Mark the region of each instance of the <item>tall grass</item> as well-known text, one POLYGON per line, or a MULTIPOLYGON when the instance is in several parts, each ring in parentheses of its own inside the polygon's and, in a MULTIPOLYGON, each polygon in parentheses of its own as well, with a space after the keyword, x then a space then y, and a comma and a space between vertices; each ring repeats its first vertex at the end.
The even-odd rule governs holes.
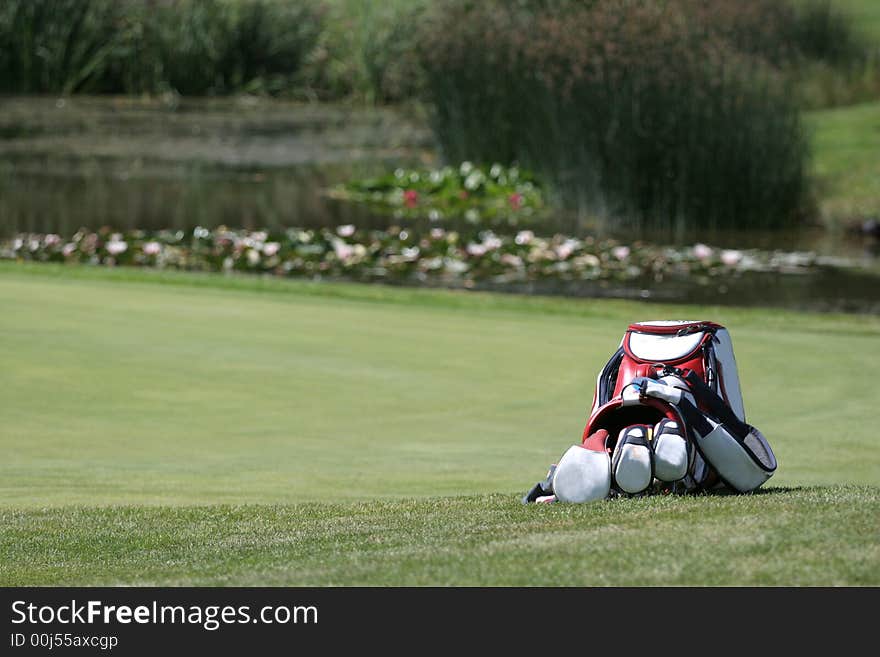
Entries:
POLYGON ((447 4, 423 25, 421 59, 426 75, 426 93, 434 108, 433 126, 448 159, 518 161, 542 174, 565 200, 583 212, 644 227, 679 233, 694 227, 770 227, 796 221, 806 202, 805 164, 807 148, 793 94, 786 81, 760 56, 743 53, 725 33, 731 28, 722 2, 715 17, 689 0, 662 2, 597 0, 587 3, 544 0, 513 3, 489 0, 476 4, 464 0, 447 4))
POLYGON ((880 42, 871 39, 870 33, 851 16, 855 3, 842 3, 838 0, 795 0, 792 10, 793 19, 787 24, 786 37, 796 44, 801 57, 790 70, 798 86, 803 107, 812 109, 855 104, 880 98, 880 42))
POLYGON ((430 0, 326 0, 326 26, 320 51, 320 67, 315 76, 322 94, 327 97, 348 97, 371 103, 386 103, 402 101, 415 97, 421 80, 415 49, 419 21, 430 0))
MULTIPOLYGON (((316 98, 351 98, 368 102, 395 102, 416 96, 423 79, 415 55, 425 8, 457 14, 457 0, 4 0, 0 5, 0 92, 58 92, 158 93, 170 90, 188 94, 220 94, 244 91, 316 98)), ((839 101, 849 88, 861 99, 876 88, 860 64, 867 47, 847 18, 828 0, 663 0, 681 8, 738 51, 757 55, 778 66, 804 61, 821 63, 803 72, 811 104, 839 101)), ((595 0, 509 0, 503 7, 577 14, 595 4, 595 0)), ((618 10, 624 12, 632 0, 617 2, 618 10)), ((456 31, 465 27, 449 22, 448 27, 456 31)))
POLYGON ((172 90, 185 94, 219 94, 237 91, 254 91, 272 93, 309 87, 306 70, 323 29, 323 12, 318 2, 304 0, 6 0, 0 3, 0 91, 9 93, 74 92, 154 93, 172 90))

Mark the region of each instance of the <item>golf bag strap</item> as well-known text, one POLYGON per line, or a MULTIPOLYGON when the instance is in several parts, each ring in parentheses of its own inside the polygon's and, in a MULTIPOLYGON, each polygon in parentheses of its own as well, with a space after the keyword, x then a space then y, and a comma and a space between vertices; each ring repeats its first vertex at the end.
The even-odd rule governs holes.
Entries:
POLYGON ((734 433, 741 437, 745 437, 751 429, 749 425, 741 421, 719 395, 715 392, 692 370, 683 370, 682 375, 687 383, 697 404, 705 410, 718 421, 725 425, 734 433))

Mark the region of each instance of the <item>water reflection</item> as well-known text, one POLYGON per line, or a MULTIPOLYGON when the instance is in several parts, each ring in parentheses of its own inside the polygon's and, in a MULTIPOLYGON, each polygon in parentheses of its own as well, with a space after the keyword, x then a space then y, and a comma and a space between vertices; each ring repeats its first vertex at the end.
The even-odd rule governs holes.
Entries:
MULTIPOLYGON (((0 98, 0 238, 18 232, 71 234, 80 228, 155 229, 227 226, 248 228, 315 227, 354 224, 361 228, 385 228, 391 223, 407 223, 426 230, 431 224, 427 219, 406 222, 328 197, 324 190, 344 180, 378 174, 392 167, 427 165, 437 160, 423 122, 388 110, 366 110, 241 99, 185 101, 78 98, 0 98)), ((804 277, 773 278, 754 276, 731 282, 725 289, 691 283, 680 286, 611 288, 552 284, 513 291, 590 296, 617 296, 713 303, 719 302, 877 312, 880 300, 875 277, 827 270, 804 277)), ((705 242, 722 248, 804 250, 861 260, 876 270, 878 239, 807 228, 788 232, 732 231, 699 232, 678 236, 681 243, 705 242)), ((534 221, 518 224, 515 228, 532 228, 538 234, 605 235, 627 241, 671 242, 668 235, 638 233, 571 214, 556 212, 534 221)), ((462 220, 443 221, 446 228, 474 228, 462 220)))
POLYGON ((239 226, 247 228, 336 225, 340 223, 382 224, 387 222, 362 208, 327 199, 322 190, 352 174, 355 169, 363 171, 370 167, 345 165, 305 165, 277 170, 233 170, 197 163, 179 163, 158 167, 138 161, 122 164, 118 161, 92 160, 69 163, 43 158, 39 162, 32 159, 0 162, 0 234, 7 236, 15 232, 54 232, 68 236, 82 226, 93 230, 107 225, 119 229, 139 228, 149 230, 168 228, 189 230, 199 225, 211 228, 220 225, 239 226))

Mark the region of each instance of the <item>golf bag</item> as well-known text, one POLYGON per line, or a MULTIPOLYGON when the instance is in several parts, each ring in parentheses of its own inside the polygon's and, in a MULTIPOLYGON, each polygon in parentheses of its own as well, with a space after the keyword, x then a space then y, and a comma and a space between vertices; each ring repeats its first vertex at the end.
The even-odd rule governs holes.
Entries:
POLYGON ((744 493, 761 486, 773 473, 778 465, 768 442, 759 431, 747 423, 730 333, 721 325, 703 321, 652 321, 629 325, 618 349, 598 375, 591 411, 580 444, 572 446, 539 484, 528 493, 523 501, 556 501, 585 502, 617 495, 638 494, 652 489, 683 493, 725 486, 744 493))

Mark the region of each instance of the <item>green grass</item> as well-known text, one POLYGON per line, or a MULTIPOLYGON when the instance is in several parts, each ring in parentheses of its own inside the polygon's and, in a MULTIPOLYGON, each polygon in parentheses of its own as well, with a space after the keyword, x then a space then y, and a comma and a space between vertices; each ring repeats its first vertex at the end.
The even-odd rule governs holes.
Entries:
POLYGON ((847 107, 810 112, 806 116, 807 126, 813 136, 814 165, 813 171, 819 182, 819 195, 822 214, 827 218, 849 219, 870 216, 880 216, 880 101, 847 107))
MULTIPOLYGON (((854 29, 866 39, 880 46, 880 4, 875 0, 829 0, 832 8, 848 17, 852 22, 854 29)), ((803 6, 822 2, 825 0, 794 0, 793 4, 803 6)))
POLYGON ((840 10, 852 19, 854 27, 866 37, 880 46, 880 3, 875 0, 832 0, 832 6, 840 10))
POLYGON ((3 263, 0 267, 0 390, 0 449, 0 584, 479 584, 880 583, 877 512, 880 499, 875 417, 880 317, 804 314, 729 308, 677 307, 625 302, 531 298, 293 281, 3 263), (732 328, 750 419, 770 438, 782 465, 766 495, 626 500, 578 507, 520 508, 518 498, 580 434, 597 373, 631 320, 684 315, 716 319, 732 328), (674 564, 669 570, 642 555, 656 553, 674 564))
POLYGON ((507 495, 364 503, 276 506, 58 508, 27 511, 0 511, 0 548, 6 557, 0 565, 0 582, 21 584, 256 585, 708 585, 877 585, 880 581, 880 545, 877 520, 880 509, 878 488, 850 487, 772 488, 760 495, 633 499, 579 506, 563 505, 524 508, 507 495))

